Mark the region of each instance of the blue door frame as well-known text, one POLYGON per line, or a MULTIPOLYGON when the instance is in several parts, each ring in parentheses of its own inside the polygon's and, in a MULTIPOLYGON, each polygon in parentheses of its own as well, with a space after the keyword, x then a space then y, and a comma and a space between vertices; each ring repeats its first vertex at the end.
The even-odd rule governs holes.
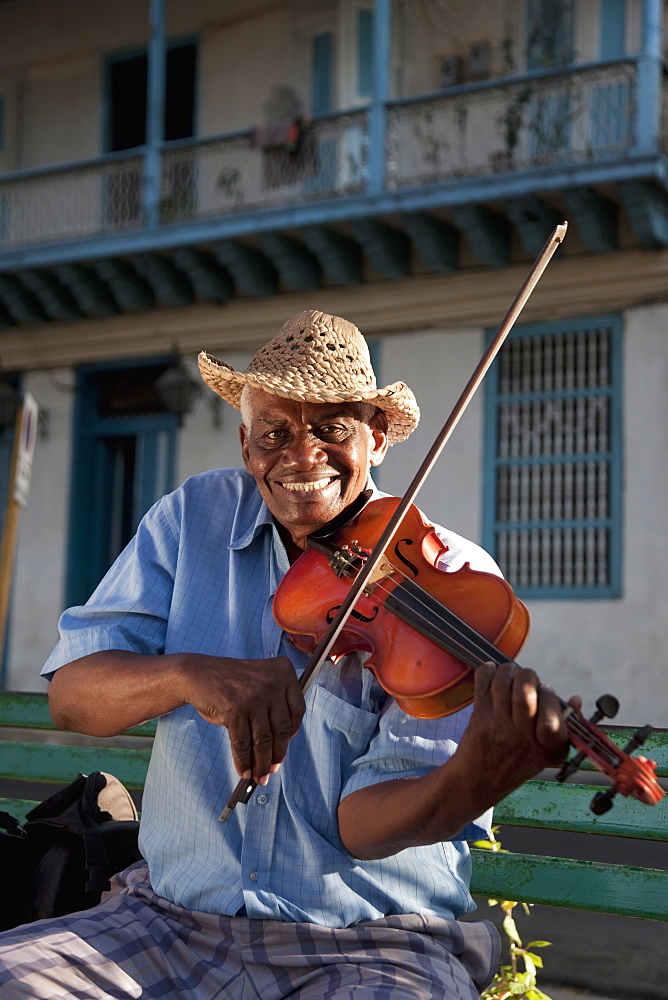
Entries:
POLYGON ((80 604, 86 601, 108 568, 133 535, 141 518, 151 505, 174 486, 176 440, 179 418, 166 412, 113 416, 100 416, 94 376, 102 372, 148 366, 145 359, 141 362, 82 368, 77 374, 77 395, 75 405, 68 567, 66 585, 66 605, 80 604))

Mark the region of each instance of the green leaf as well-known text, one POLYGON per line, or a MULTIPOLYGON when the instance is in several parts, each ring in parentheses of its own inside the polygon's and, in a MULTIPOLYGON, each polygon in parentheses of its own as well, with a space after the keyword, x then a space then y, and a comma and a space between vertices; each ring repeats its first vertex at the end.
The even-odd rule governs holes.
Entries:
POLYGON ((509 939, 519 946, 521 947, 522 943, 517 930, 515 922, 511 915, 507 914, 503 921, 503 929, 509 939))
POLYGON ((543 968, 543 961, 541 956, 535 954, 528 951, 525 951, 523 956, 525 960, 529 959, 534 966, 534 967, 543 968))
POLYGON ((523 951, 522 955, 525 967, 527 974, 531 976, 532 980, 531 986, 535 984, 535 976, 536 970, 535 965, 530 954, 523 951))
POLYGON ((552 946, 552 943, 550 942, 539 940, 529 942, 527 945, 527 949, 552 946))

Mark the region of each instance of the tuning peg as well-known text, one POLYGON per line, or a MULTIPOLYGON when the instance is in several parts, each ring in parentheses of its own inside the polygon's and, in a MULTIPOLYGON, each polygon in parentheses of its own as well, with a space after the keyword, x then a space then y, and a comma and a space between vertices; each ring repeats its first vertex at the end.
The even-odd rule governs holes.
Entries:
POLYGON ((590 803, 590 808, 593 813, 597 815, 603 815, 612 808, 613 803, 613 799, 616 793, 615 788, 610 788, 604 791, 597 792, 592 799, 590 803))
POLYGON ((603 718, 614 718, 619 710, 619 700, 610 694, 605 694, 597 699, 596 704, 597 711, 589 721, 596 723, 603 718))
MULTIPOLYGON (((597 699, 596 704, 596 710, 589 721, 595 724, 599 722, 602 718, 613 718, 617 713, 619 709, 619 700, 610 694, 604 694, 597 699)), ((576 772, 587 755, 583 752, 578 752, 566 761, 556 776, 556 781, 563 782, 576 772)), ((603 811, 607 811, 610 806, 609 804, 603 811)))
POLYGON ((624 753, 631 754, 636 749, 643 745, 653 730, 653 726, 646 725, 638 730, 637 731, 624 749, 624 753))

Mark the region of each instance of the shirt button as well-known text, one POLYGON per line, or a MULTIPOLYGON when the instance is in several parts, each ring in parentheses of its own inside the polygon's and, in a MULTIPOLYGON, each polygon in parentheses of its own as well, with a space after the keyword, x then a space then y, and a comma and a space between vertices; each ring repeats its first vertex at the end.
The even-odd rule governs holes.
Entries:
POLYGON ((258 795, 257 800, 258 805, 259 805, 263 806, 267 804, 268 800, 268 797, 265 793, 258 795))
POLYGON ((258 880, 259 875, 257 871, 255 870, 254 870, 249 873, 249 879, 254 882, 258 880))

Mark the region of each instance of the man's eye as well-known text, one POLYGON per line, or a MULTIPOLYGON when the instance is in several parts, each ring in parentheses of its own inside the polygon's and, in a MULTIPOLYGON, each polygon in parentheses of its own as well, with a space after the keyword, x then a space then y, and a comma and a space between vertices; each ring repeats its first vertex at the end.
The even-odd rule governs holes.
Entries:
POLYGON ((347 432, 346 428, 341 425, 324 425, 319 430, 319 435, 328 437, 337 436, 344 436, 347 432))

